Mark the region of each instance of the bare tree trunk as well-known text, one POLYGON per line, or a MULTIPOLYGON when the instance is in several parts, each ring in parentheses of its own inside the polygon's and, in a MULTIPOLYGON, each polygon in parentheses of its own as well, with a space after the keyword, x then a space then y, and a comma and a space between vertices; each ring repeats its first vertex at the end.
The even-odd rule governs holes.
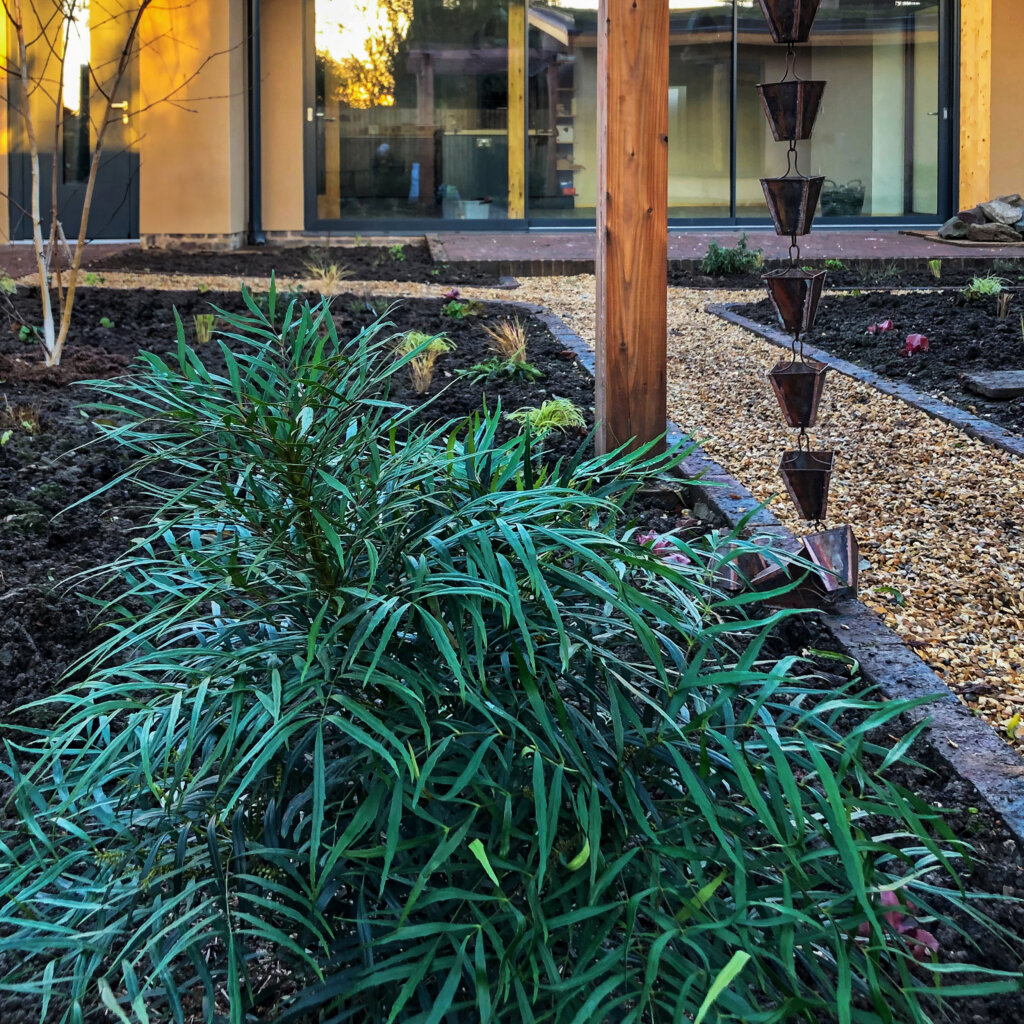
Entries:
POLYGON ((46 364, 55 366, 59 359, 59 353, 54 361, 55 345, 54 317, 49 290, 49 276, 42 235, 41 216, 41 192, 39 148, 31 106, 30 79, 27 48, 21 0, 13 0, 8 13, 15 27, 19 53, 20 75, 24 108, 23 113, 28 141, 31 166, 31 213, 33 229, 33 245, 37 262, 42 310, 42 342, 46 364))
POLYGON ((67 291, 61 312, 60 332, 52 348, 52 359, 48 354, 47 365, 58 365, 70 326, 76 290, 87 233, 87 228, 104 139, 117 93, 129 65, 142 17, 153 0, 141 0, 119 56, 116 73, 107 90, 102 118, 98 126, 95 146, 91 160, 76 247, 67 282, 67 291))

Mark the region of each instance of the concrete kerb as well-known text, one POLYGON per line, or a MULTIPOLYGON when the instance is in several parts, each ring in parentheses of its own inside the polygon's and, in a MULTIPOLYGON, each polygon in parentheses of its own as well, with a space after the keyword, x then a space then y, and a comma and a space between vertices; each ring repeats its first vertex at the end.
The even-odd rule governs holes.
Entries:
MULTIPOLYGON (((858 600, 847 600, 836 604, 829 612, 817 613, 820 622, 836 649, 859 663, 862 677, 890 699, 911 700, 929 697, 929 703, 911 709, 905 716, 914 724, 927 722, 921 736, 939 759, 976 788, 981 798, 991 806, 1018 841, 1024 845, 1024 758, 999 738, 991 727, 977 717, 951 693, 939 677, 872 611, 858 600)), ((680 467, 694 511, 711 522, 735 527, 758 502, 742 484, 699 448, 680 467)), ((558 317, 545 308, 529 303, 508 303, 541 320, 557 340, 575 353, 581 366, 593 376, 595 372, 595 352, 558 317)), ((749 522, 749 530, 774 533, 789 550, 799 547, 799 540, 765 508, 760 508, 749 522)), ((669 420, 666 433, 669 443, 686 439, 688 435, 669 420)))
MULTIPOLYGON (((828 364, 830 369, 869 385, 882 393, 896 397, 932 417, 950 424, 968 435, 1015 455, 1024 457, 1024 438, 982 418, 924 393, 905 383, 889 380, 874 372, 837 357, 804 342, 803 351, 807 357, 828 364)), ((733 304, 710 304, 705 307, 708 312, 749 331, 778 347, 791 351, 792 337, 776 329, 753 321, 736 312, 733 304)))

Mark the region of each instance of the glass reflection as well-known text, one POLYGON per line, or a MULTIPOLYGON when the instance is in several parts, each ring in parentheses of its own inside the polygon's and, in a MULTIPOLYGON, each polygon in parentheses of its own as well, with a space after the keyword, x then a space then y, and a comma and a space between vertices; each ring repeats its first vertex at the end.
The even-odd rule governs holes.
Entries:
POLYGON ((508 88, 523 57, 509 61, 509 54, 523 54, 505 2, 489 0, 316 0, 317 209, 319 218, 444 216, 454 219, 500 219, 508 216, 510 151, 508 133, 508 88))

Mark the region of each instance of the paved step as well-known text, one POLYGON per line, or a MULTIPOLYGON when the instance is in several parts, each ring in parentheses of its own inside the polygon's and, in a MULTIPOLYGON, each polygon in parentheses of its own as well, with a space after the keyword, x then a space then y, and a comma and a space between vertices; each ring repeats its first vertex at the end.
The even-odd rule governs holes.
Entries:
POLYGON ((964 374, 963 378, 965 387, 976 394, 988 398, 996 400, 1006 400, 1024 396, 1024 371, 981 371, 964 374))

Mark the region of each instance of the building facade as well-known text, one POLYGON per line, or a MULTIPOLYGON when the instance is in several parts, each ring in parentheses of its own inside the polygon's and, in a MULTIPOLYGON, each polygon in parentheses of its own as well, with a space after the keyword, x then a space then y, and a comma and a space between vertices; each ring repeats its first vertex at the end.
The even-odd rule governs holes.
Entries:
MULTIPOLYGON (((597 0, 169 0, 146 9, 110 122, 88 228, 93 238, 141 238, 151 244, 239 245, 249 237, 334 233, 582 226, 594 223, 597 169, 597 0)), ((1019 115, 1017 54, 1024 51, 1024 0, 822 0, 811 44, 799 49, 798 72, 828 83, 814 138, 800 145, 799 170, 828 174, 818 224, 938 223, 960 207, 1024 188, 1024 119, 1019 115)), ((670 0, 669 207, 673 224, 767 224, 759 177, 784 171, 759 109, 756 83, 780 79, 787 59, 770 42, 757 0, 670 0)), ((44 0, 24 7, 43 23, 28 25, 30 106, 41 153, 44 206, 56 188, 65 232, 77 230, 98 117, 137 0, 81 0, 74 24, 46 17, 44 0)), ((30 167, 16 34, 9 23, 0 41, 7 73, 0 105, 0 239, 30 237, 30 167)))

